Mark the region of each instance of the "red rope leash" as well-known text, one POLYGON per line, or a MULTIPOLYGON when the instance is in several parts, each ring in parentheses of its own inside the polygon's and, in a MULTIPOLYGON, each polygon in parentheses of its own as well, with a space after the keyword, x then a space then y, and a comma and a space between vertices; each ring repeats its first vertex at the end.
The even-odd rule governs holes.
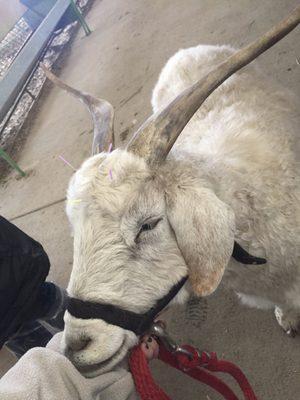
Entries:
POLYGON ((129 361, 130 370, 133 376, 134 381, 136 389, 140 396, 142 400, 172 400, 166 394, 154 381, 149 368, 148 362, 140 346, 135 346, 132 350, 129 361))
MULTIPOLYGON (((230 374, 236 381, 239 385, 244 395, 244 400, 257 400, 257 399, 247 379, 241 370, 237 366, 230 362, 223 360, 218 360, 215 353, 208 354, 204 352, 200 355, 192 346, 182 346, 193 354, 193 359, 189 360, 187 356, 182 354, 174 354, 168 351, 160 344, 159 359, 169 365, 206 384, 214 389, 221 394, 227 400, 238 400, 238 398, 226 383, 217 377, 206 371, 206 369, 213 372, 222 372, 230 374)), ((167 395, 153 380, 149 366, 145 356, 140 346, 136 346, 131 352, 129 364, 136 388, 142 400, 172 400, 167 395)))

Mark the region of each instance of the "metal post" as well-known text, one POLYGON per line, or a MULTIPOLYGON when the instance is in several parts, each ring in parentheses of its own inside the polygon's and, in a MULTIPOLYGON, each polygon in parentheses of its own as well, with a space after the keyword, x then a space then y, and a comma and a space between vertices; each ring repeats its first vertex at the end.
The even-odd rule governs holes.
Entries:
POLYGON ((18 171, 21 176, 24 177, 26 176, 26 174, 18 165, 4 150, 0 148, 0 157, 1 157, 6 161, 8 162, 11 167, 18 171))
POLYGON ((87 36, 92 33, 92 32, 89 27, 80 11, 77 6, 74 0, 70 0, 70 1, 72 8, 84 30, 86 35, 87 36))
POLYGON ((25 88, 24 91, 25 92, 30 96, 33 101, 37 99, 36 98, 28 89, 29 88, 25 88))
POLYGON ((15 101, 20 91, 24 85, 30 74, 40 57, 51 36, 57 25, 67 10, 70 9, 70 0, 57 0, 55 4, 38 28, 32 35, 25 46, 22 49, 0 82, 0 121, 4 119, 6 115, 15 101))

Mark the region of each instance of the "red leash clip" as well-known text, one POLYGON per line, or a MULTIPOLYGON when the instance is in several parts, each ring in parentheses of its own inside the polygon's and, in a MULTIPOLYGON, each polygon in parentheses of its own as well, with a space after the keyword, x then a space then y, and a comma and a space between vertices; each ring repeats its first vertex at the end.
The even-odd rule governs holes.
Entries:
MULTIPOLYGON (((152 326, 151 333, 158 340, 160 345, 159 354, 159 359, 169 365, 185 373, 191 377, 211 387, 221 394, 227 400, 239 400, 230 387, 219 378, 207 371, 229 373, 236 381, 240 387, 244 395, 244 400, 257 400, 257 399, 247 379, 241 370, 237 366, 230 362, 223 360, 218 360, 215 353, 200 352, 193 347, 188 345, 180 346, 170 338, 166 332, 164 322, 158 321, 152 326)), ((171 400, 167 395, 153 380, 149 366, 145 356, 140 346, 136 346, 131 353, 129 362, 131 373, 132 373, 136 388, 142 400, 171 400)))
POLYGON ((186 356, 190 361, 194 358, 194 354, 185 348, 178 345, 167 333, 165 325, 163 321, 157 320, 152 326, 150 331, 150 335, 153 336, 158 339, 159 342, 162 343, 166 350, 173 354, 182 354, 186 356))

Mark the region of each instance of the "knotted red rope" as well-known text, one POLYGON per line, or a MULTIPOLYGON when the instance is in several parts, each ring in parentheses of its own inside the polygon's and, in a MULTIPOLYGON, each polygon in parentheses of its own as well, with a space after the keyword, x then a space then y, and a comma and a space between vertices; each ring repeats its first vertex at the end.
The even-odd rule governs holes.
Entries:
MULTIPOLYGON (((257 400, 257 399, 247 379, 241 370, 237 366, 230 362, 223 360, 218 360, 215 353, 207 353, 203 352, 200 356, 195 348, 187 345, 183 347, 194 355, 191 361, 186 355, 178 353, 174 354, 168 351, 160 344, 159 359, 169 365, 206 384, 214 389, 221 394, 227 400, 238 400, 238 398, 230 388, 219 378, 211 374, 207 370, 214 372, 222 372, 230 374, 236 381, 239 385, 244 395, 244 400, 257 400)), ((142 400, 171 400, 169 396, 155 383, 152 377, 147 360, 140 346, 136 346, 131 352, 129 364, 136 388, 142 400)))

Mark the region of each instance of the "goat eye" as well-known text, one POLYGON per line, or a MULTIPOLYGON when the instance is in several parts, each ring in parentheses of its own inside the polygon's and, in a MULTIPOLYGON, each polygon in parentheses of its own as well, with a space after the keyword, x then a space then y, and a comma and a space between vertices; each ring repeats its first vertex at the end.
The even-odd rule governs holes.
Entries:
POLYGON ((148 223, 144 224, 143 224, 141 228, 141 231, 147 231, 153 229, 154 226, 152 224, 148 223))
POLYGON ((140 230, 140 232, 147 231, 154 229, 157 225, 162 219, 163 218, 159 218, 159 219, 145 223, 146 224, 143 224, 140 230))
POLYGON ((159 218, 159 219, 149 222, 143 224, 141 227, 135 240, 137 242, 141 233, 144 232, 148 231, 153 230, 162 219, 163 218, 159 218))

